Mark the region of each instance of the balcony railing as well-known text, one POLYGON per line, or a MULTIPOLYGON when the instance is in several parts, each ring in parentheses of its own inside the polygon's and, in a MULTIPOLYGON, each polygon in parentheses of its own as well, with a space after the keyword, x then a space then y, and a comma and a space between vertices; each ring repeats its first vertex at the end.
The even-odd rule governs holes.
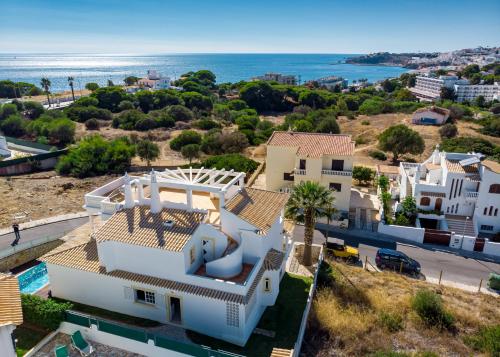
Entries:
POLYGON ((297 175, 306 175, 306 170, 304 169, 294 169, 294 174, 297 175))
POLYGON ((466 199, 475 200, 477 200, 479 193, 480 192, 471 191, 469 191, 465 193, 465 195, 466 199))
POLYGON ((331 176, 335 175, 336 176, 352 176, 352 171, 348 171, 330 170, 326 170, 324 169, 321 171, 323 175, 327 175, 331 176))

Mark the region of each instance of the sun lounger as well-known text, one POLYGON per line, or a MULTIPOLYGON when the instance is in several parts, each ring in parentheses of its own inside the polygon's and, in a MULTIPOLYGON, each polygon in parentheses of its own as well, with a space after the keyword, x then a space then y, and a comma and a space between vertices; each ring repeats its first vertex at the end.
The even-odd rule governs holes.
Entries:
POLYGON ((55 350, 54 348, 54 353, 56 357, 69 357, 69 353, 66 345, 58 345, 60 346, 56 346, 55 350))
POLYGON ((73 333, 71 337, 72 345, 79 351, 82 356, 87 356, 91 355, 94 351, 93 347, 84 339, 80 331, 79 330, 74 333, 73 333))

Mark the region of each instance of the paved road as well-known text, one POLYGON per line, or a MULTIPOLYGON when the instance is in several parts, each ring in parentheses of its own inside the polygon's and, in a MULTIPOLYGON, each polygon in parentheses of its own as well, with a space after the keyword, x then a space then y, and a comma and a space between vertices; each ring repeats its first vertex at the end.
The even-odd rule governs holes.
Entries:
MULTIPOLYGON (((442 279, 446 281, 450 281, 471 286, 478 286, 481 278, 486 282, 490 272, 495 272, 500 273, 500 264, 496 264, 491 262, 486 262, 470 258, 466 258, 452 253, 441 251, 431 250, 405 244, 395 243, 396 249, 403 252, 420 263, 422 270, 422 274, 428 278, 434 279, 438 279, 442 269, 443 273, 442 279)), ((367 255, 373 264, 374 262, 376 253, 379 248, 376 241, 369 245, 369 239, 365 239, 363 244, 359 244, 358 248, 363 259, 367 255)), ((302 243, 304 234, 304 226, 296 226, 294 233, 294 240, 302 243)), ((314 237, 314 243, 322 245, 325 241, 324 235, 316 229, 314 237)), ((352 237, 347 230, 346 233, 337 233, 336 237, 340 239, 352 237)))
MULTIPOLYGON (((77 218, 43 225, 23 230, 20 233, 21 238, 18 243, 28 242, 29 241, 48 236, 55 237, 62 237, 66 233, 88 222, 90 218, 86 217, 80 217, 82 218, 77 218)), ((8 234, 0 235, 0 250, 10 247, 15 238, 14 233, 10 233, 8 234)))

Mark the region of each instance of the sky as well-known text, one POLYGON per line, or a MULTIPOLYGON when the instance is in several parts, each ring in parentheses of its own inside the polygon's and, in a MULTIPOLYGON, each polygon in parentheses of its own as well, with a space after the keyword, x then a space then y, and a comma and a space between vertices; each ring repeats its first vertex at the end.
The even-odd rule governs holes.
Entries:
POLYGON ((111 53, 150 54, 173 53, 345 53, 352 54, 384 51, 393 52, 408 52, 443 51, 480 46, 500 46, 500 0, 232 0, 4 0, 0 0, 0 53, 111 53))

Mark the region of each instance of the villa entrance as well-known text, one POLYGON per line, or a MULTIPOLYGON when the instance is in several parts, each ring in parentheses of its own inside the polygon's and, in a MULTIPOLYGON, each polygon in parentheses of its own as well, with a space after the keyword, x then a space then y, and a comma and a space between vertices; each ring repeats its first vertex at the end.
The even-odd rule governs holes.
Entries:
POLYGON ((435 210, 437 211, 441 211, 442 203, 442 198, 437 198, 435 202, 435 210))
POLYGON ((168 296, 169 302, 169 321, 174 323, 181 324, 182 322, 181 302, 180 298, 171 296, 169 298, 168 296))

